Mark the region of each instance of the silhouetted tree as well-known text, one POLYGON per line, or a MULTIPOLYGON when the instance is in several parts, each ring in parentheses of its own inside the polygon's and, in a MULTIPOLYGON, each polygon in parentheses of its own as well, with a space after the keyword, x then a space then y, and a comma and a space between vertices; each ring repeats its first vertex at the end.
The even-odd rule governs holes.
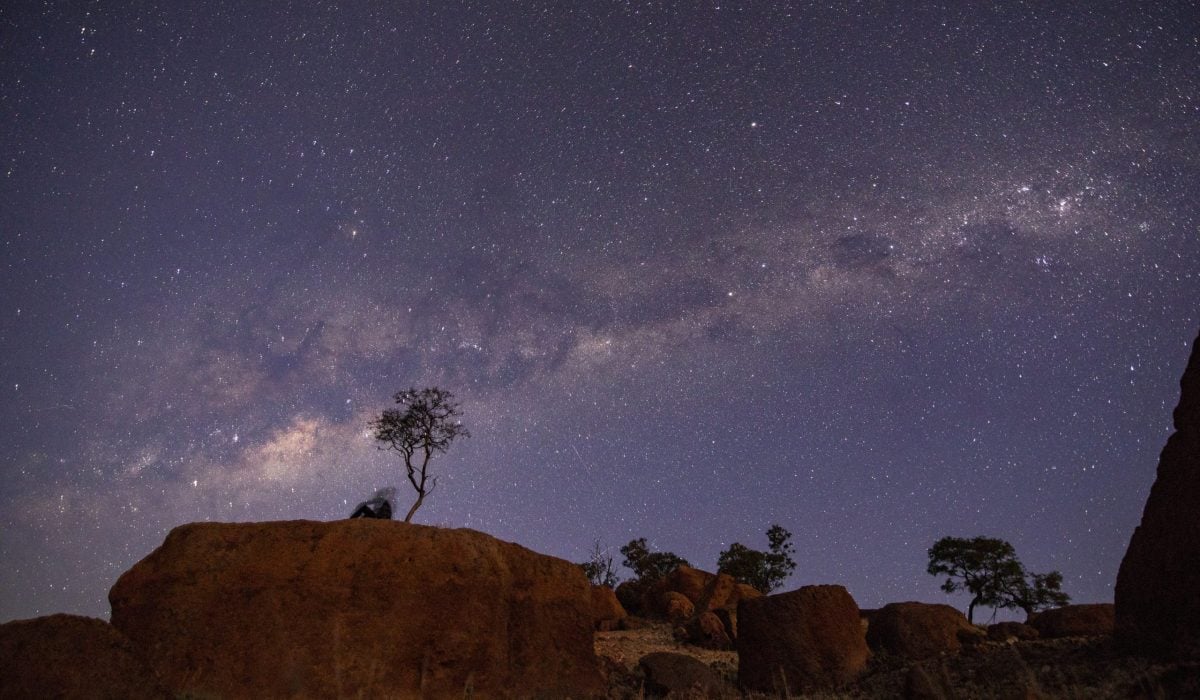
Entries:
POLYGON ((469 433, 459 419, 461 412, 451 392, 436 387, 420 389, 411 388, 397 393, 394 398, 400 409, 387 409, 370 424, 376 440, 383 443, 379 449, 394 450, 403 457, 408 480, 418 495, 403 521, 410 522, 415 512, 436 486, 437 479, 429 474, 429 461, 437 454, 446 452, 453 441, 460 437, 469 437, 469 433))
POLYGON ((720 554, 717 563, 719 572, 727 573, 739 581, 748 584, 762 592, 768 594, 779 588, 796 567, 796 563, 791 557, 795 550, 790 541, 791 533, 776 523, 768 529, 767 534, 769 547, 767 552, 754 550, 736 542, 720 554))
POLYGON ((594 544, 588 560, 579 565, 589 580, 594 585, 615 588, 619 581, 615 568, 612 553, 597 540, 594 544))
POLYGON ((1069 596, 1061 591, 1062 575, 1056 571, 1045 574, 1030 574, 1018 559, 1012 545, 1003 540, 985 537, 965 538, 944 537, 936 542, 928 552, 929 560, 927 570, 930 575, 947 575, 941 587, 944 592, 968 591, 972 596, 967 613, 968 620, 973 623, 973 613, 978 604, 998 609, 1009 608, 1021 608, 1028 614, 1046 608, 1064 604, 1069 601, 1069 596))
POLYGON ((633 572, 637 580, 645 584, 649 584, 659 580, 679 567, 689 565, 688 561, 670 552, 650 552, 645 538, 637 538, 620 548, 620 553, 625 557, 623 564, 633 572))
POLYGON ((1003 593, 1000 607, 1009 608, 1019 608, 1025 612, 1027 617, 1042 610, 1063 606, 1070 602, 1070 596, 1061 590, 1062 576, 1059 571, 1052 571, 1046 574, 1030 574, 1023 572, 1022 577, 1003 593))

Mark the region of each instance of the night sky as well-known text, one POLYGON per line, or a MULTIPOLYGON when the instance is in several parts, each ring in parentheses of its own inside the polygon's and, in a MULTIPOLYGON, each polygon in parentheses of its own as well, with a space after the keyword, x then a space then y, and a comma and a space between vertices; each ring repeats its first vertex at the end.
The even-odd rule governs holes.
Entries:
POLYGON ((1194 3, 637 3, 14 2, 0 11, 0 621, 64 611, 106 617, 108 587, 182 522, 342 518, 380 486, 399 485, 401 513, 412 503, 395 454, 377 451, 366 426, 402 388, 440 385, 460 398, 470 436, 432 463, 441 483, 414 521, 474 529, 579 562, 597 540, 615 550, 637 536, 709 570, 733 540, 761 549, 772 522, 793 532, 799 568, 787 584, 843 583, 863 608, 912 599, 967 605, 925 572, 927 548, 942 535, 1003 537, 1032 571, 1060 570, 1076 602, 1110 601, 1117 569, 1150 487, 1200 313, 1200 17, 1194 3))

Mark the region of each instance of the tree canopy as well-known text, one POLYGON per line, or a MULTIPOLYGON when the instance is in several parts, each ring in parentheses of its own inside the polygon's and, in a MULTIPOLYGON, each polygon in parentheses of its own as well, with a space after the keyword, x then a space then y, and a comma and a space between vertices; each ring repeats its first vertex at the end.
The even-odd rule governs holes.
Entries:
POLYGON ((401 455, 404 461, 408 481, 417 493, 417 498, 403 521, 410 522, 415 512, 436 486, 437 478, 429 473, 429 462, 437 454, 445 453, 453 442, 460 437, 469 437, 469 433, 460 421, 461 412, 451 392, 435 387, 421 389, 411 388, 394 394, 395 403, 402 408, 384 410, 381 415, 370 423, 375 439, 381 443, 380 449, 395 451, 401 455))
POLYGON ((620 548, 620 553, 625 557, 623 564, 633 572, 635 578, 644 583, 651 583, 662 578, 680 566, 686 566, 690 565, 688 561, 670 552, 650 552, 646 538, 637 538, 620 548))
POLYGON ((615 588, 619 581, 610 550, 597 540, 594 544, 588 560, 579 564, 592 585, 615 588))
POLYGON ((985 537, 964 538, 944 537, 936 542, 928 551, 929 562, 927 570, 931 575, 947 577, 940 587, 947 593, 966 591, 972 596, 967 612, 968 620, 972 622, 975 608, 980 605, 997 609, 1020 608, 1028 615, 1039 610, 1063 605, 1069 602, 1069 596, 1061 591, 1062 577, 1056 570, 1043 575, 1029 573, 1017 557, 1013 545, 1003 540, 985 537))
POLYGON ((796 563, 792 558, 794 548, 790 541, 791 533, 776 523, 767 530, 768 548, 766 552, 751 549, 736 542, 718 556, 718 571, 729 574, 739 581, 748 584, 764 593, 770 593, 779 588, 796 567, 796 563))

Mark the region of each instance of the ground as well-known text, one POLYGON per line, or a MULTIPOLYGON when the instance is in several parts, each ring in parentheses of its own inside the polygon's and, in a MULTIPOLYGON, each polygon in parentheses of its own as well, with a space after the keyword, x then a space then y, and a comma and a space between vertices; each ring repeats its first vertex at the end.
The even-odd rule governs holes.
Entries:
MULTIPOLYGON (((953 697, 963 699, 1091 698, 1104 699, 1144 698, 1158 700, 1200 696, 1200 664, 1168 664, 1117 654, 1108 638, 1070 638, 1007 643, 989 642, 956 656, 918 663, 881 655, 874 656, 866 672, 854 686, 831 692, 797 697, 820 698, 889 699, 910 697, 908 689, 917 686, 935 694, 918 697, 953 697)), ((677 642, 668 623, 638 620, 639 629, 595 633, 595 648, 610 679, 609 699, 643 698, 637 667, 639 658, 649 653, 663 651, 688 654, 710 666, 731 683, 729 698, 742 697, 734 691, 738 661, 736 652, 713 651, 677 642)))

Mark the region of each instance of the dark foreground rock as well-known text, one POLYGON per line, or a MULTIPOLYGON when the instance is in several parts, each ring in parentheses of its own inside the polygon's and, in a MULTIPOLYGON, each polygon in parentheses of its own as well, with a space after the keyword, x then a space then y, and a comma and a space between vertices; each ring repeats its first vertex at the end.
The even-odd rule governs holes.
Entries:
POLYGON ((1196 340, 1181 381, 1181 398, 1173 414, 1175 432, 1171 435, 1161 453, 1156 477, 1147 500, 1140 525, 1135 530, 1119 570, 1115 590, 1115 639, 1121 647, 1130 652, 1185 659, 1200 659, 1200 563, 1200 339, 1196 340))
POLYGON ((0 625, 0 698, 87 698, 120 700, 165 699, 171 697, 129 641, 108 623, 98 619, 61 614, 33 619, 14 621, 0 625))
POLYGON ((590 586, 577 566, 471 530, 449 530, 385 520, 358 519, 333 522, 293 522, 185 525, 172 530, 164 544, 122 576, 110 592, 113 625, 131 640, 173 693, 199 697, 530 697, 588 697, 602 692, 602 682, 593 648, 590 586))
POLYGON ((694 657, 685 654, 666 652, 656 652, 642 657, 639 661, 639 666, 644 678, 644 691, 652 697, 663 696, 697 698, 722 697, 732 694, 733 689, 721 677, 718 673, 694 657))
POLYGON ((1114 604, 1084 604, 1070 605, 1041 612, 1030 617, 1028 623, 1037 630, 1041 638, 1048 639, 1082 636, 1111 636, 1114 630, 1114 604))
POLYGON ((904 602, 886 605, 872 614, 866 636, 867 642, 871 649, 884 652, 907 659, 918 660, 933 658, 945 654, 958 654, 965 643, 972 644, 983 634, 969 623, 963 613, 949 605, 914 602, 904 602))
POLYGON ((736 644, 739 655, 738 677, 740 686, 748 690, 772 693, 812 692, 836 688, 851 682, 865 667, 870 654, 861 630, 858 607, 844 587, 832 585, 802 587, 796 591, 741 601, 738 611, 738 638, 736 644))

